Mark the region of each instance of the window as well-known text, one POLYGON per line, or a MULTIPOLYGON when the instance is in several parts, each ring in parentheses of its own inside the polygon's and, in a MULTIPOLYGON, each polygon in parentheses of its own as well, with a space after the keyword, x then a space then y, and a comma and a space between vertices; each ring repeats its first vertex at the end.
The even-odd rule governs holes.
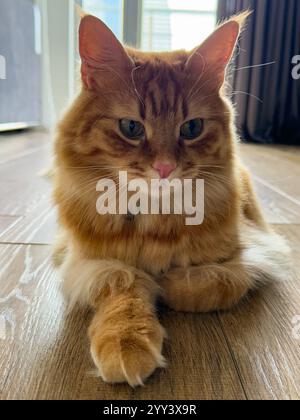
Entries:
POLYGON ((82 3, 84 10, 101 18, 112 30, 120 40, 124 39, 128 43, 147 51, 161 51, 181 49, 191 49, 200 44, 214 29, 216 22, 216 16, 218 0, 190 0, 186 1, 178 0, 83 0, 82 3))
POLYGON ((203 41, 214 29, 216 22, 217 0, 191 0, 187 1, 177 0, 143 0, 143 9, 141 45, 142 49, 152 51, 158 51, 182 49, 192 49, 203 41))
POLYGON ((105 22, 118 38, 122 41, 123 33, 123 0, 82 0, 82 6, 85 11, 98 17, 105 22))

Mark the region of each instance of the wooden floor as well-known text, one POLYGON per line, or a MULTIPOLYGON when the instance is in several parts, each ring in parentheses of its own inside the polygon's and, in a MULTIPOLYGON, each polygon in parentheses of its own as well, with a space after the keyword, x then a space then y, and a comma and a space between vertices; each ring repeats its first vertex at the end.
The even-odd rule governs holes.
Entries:
POLYGON ((0 399, 243 399, 300 399, 300 331, 293 323, 300 314, 300 184, 300 149, 244 145, 242 149, 243 158, 253 172, 258 192, 268 219, 291 242, 294 253, 295 276, 280 284, 272 285, 256 294, 231 312, 208 315, 188 315, 171 312, 161 313, 161 319, 170 334, 163 351, 169 362, 168 368, 156 372, 145 387, 134 390, 125 385, 114 386, 106 385, 93 375, 93 366, 89 355, 86 331, 90 317, 90 313, 80 311, 67 314, 64 301, 61 296, 59 276, 51 265, 50 247, 55 231, 55 214, 49 201, 51 186, 38 174, 50 161, 51 146, 47 134, 29 133, 19 136, 0 136, 0 399))

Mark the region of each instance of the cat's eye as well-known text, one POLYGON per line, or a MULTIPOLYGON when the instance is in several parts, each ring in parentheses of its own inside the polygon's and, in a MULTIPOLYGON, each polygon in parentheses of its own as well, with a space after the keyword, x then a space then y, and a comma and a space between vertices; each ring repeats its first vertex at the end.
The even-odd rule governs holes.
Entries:
POLYGON ((120 129, 123 135, 127 138, 131 140, 140 140, 144 138, 145 134, 145 129, 142 123, 133 120, 127 119, 121 119, 119 123, 120 129))
POLYGON ((198 138, 202 133, 204 128, 204 123, 203 119, 199 118, 198 119, 194 119, 186 122, 186 123, 181 126, 180 133, 181 138, 185 140, 194 140, 198 138))

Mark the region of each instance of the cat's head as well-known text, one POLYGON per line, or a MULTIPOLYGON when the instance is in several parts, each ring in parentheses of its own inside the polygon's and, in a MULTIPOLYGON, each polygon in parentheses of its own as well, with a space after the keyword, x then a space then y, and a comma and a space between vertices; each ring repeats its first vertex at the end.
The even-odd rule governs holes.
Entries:
POLYGON ((79 33, 83 88, 82 92, 72 109, 61 125, 65 135, 67 135, 63 149, 72 165, 88 167, 102 171, 103 176, 115 177, 119 170, 127 170, 130 178, 142 177, 147 180, 155 178, 193 178, 201 176, 201 170, 212 167, 223 166, 229 161, 232 153, 232 109, 224 94, 225 78, 246 14, 233 18, 219 27, 204 43, 190 52, 182 51, 166 53, 145 53, 123 46, 102 21, 90 15, 84 16, 81 21, 79 33))

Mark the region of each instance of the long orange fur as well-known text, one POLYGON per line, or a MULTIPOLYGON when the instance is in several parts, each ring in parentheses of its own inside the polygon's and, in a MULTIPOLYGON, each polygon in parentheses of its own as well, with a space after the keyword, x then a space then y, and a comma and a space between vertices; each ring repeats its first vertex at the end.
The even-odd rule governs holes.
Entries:
POLYGON ((182 311, 205 312, 230 308, 265 281, 283 276, 288 249, 283 239, 273 233, 264 220, 253 189, 249 173, 242 164, 238 155, 238 143, 234 123, 234 109, 225 92, 225 74, 247 13, 225 23, 203 44, 192 52, 144 53, 122 46, 102 22, 91 16, 84 16, 81 23, 80 36, 83 87, 78 97, 59 125, 55 149, 56 158, 54 199, 58 207, 60 230, 54 256, 61 265, 65 293, 71 305, 86 304, 93 306, 95 313, 89 332, 92 356, 102 378, 108 382, 127 382, 133 386, 141 384, 156 368, 166 365, 161 352, 165 333, 156 316, 155 304, 159 295, 173 309, 182 311), (205 180, 205 220, 201 226, 186 226, 184 216, 172 215, 139 215, 133 221, 123 216, 101 216, 96 213, 96 182, 103 178, 117 179, 119 170, 127 170, 130 178, 142 177, 148 181, 153 176, 152 163, 157 157, 177 162, 176 176, 180 178, 201 178, 205 180), (143 122, 148 140, 136 146, 123 139, 118 129, 118 120, 126 117, 143 122), (205 128, 200 140, 188 144, 178 141, 178 127, 186 121, 200 116, 205 122, 205 128))

